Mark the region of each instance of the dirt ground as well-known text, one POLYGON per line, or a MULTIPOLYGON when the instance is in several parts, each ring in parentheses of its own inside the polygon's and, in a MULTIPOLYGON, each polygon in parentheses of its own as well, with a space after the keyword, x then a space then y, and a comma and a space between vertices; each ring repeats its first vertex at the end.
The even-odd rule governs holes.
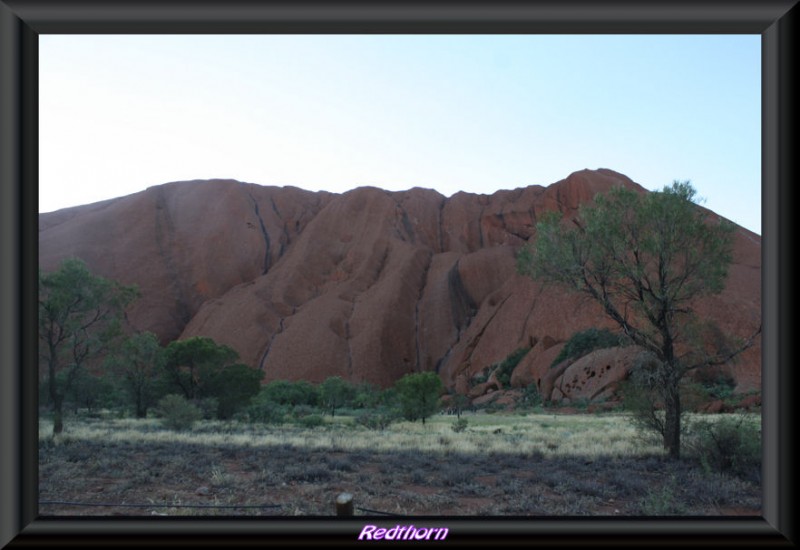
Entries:
POLYGON ((42 440, 40 447, 39 468, 40 516, 334 516, 336 496, 345 491, 353 494, 356 516, 501 516, 518 517, 573 516, 761 516, 761 491, 758 478, 744 479, 704 471, 699 465, 688 460, 675 462, 660 456, 629 458, 586 458, 494 453, 483 455, 410 451, 378 452, 365 451, 337 452, 296 448, 288 445, 240 446, 211 446, 186 443, 142 443, 42 440), (95 504, 90 506, 49 502, 95 504))

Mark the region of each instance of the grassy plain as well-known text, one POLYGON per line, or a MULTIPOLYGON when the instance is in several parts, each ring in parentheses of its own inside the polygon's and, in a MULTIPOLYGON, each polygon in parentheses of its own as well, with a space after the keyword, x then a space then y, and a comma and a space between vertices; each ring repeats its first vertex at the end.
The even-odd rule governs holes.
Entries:
POLYGON ((425 423, 398 422, 379 432, 356 425, 350 416, 325 417, 325 424, 316 428, 204 421, 185 433, 163 429, 158 419, 72 418, 66 423, 64 433, 53 438, 49 421, 40 422, 40 501, 135 504, 137 508, 41 504, 40 513, 50 515, 332 515, 334 498, 343 490, 354 494, 358 515, 377 511, 402 515, 582 516, 589 515, 654 516, 669 515, 761 515, 759 476, 746 479, 708 471, 695 460, 669 461, 657 442, 642 440, 623 413, 583 414, 466 414, 467 429, 454 432, 455 416, 435 415, 425 423), (182 508, 187 504, 199 506, 238 506, 272 504, 273 508, 182 508))

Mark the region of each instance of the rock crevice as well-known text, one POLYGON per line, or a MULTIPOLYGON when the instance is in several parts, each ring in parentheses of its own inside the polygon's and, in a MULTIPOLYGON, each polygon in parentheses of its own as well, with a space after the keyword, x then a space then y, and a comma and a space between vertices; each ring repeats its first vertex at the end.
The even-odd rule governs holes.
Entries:
POLYGON ((253 205, 253 210, 260 227, 261 234, 263 238, 265 247, 262 274, 265 274, 269 271, 271 259, 271 247, 270 238, 264 221, 260 214, 258 203, 251 193, 247 193, 253 205))

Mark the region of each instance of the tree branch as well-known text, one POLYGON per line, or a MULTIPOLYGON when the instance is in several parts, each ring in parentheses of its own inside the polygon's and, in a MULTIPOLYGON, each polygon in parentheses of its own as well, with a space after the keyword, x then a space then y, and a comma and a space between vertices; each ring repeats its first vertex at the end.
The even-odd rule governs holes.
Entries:
POLYGON ((723 365, 731 360, 738 355, 750 348, 755 342, 755 338, 762 332, 762 325, 760 324, 758 328, 748 339, 744 341, 740 347, 728 353, 716 355, 693 365, 684 368, 685 373, 686 372, 699 368, 723 365))

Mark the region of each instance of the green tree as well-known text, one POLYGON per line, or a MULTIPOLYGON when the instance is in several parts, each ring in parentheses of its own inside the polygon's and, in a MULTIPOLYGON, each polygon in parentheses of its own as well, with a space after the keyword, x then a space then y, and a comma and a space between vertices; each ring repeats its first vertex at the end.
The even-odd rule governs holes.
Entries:
POLYGON ((355 393, 351 403, 355 408, 368 409, 373 409, 379 406, 381 399, 381 392, 379 388, 367 382, 365 382, 358 385, 355 389, 355 393))
POLYGON ((147 410, 156 403, 163 393, 162 375, 166 359, 165 349, 161 346, 156 336, 149 332, 135 334, 128 338, 120 347, 119 352, 108 357, 107 367, 119 377, 132 404, 137 418, 146 418, 147 410))
POLYGON ((247 406, 251 398, 259 393, 263 371, 235 362, 238 358, 238 353, 229 346, 218 344, 208 337, 192 337, 187 339, 171 342, 167 347, 164 371, 172 390, 178 391, 189 401, 203 407, 208 412, 208 404, 211 404, 218 418, 227 419, 243 407, 247 406))
POLYGON ((118 396, 118 390, 113 380, 107 376, 100 376, 92 374, 85 369, 80 369, 73 381, 65 398, 65 402, 70 401, 75 408, 76 413, 78 408, 84 408, 91 412, 99 408, 106 407, 112 407, 116 405, 118 396))
POLYGON ((252 398, 259 393, 262 379, 264 375, 263 371, 241 364, 235 364, 224 367, 214 374, 207 393, 216 399, 218 404, 217 417, 221 419, 230 419, 236 412, 249 405, 252 398))
POLYGON ((84 262, 76 258, 63 260, 58 270, 47 273, 39 271, 39 291, 38 304, 40 379, 47 384, 54 417, 53 433, 58 435, 63 429, 63 402, 80 372, 109 348, 121 335, 121 319, 124 309, 137 295, 136 287, 122 285, 115 281, 93 275, 84 262))
POLYGON ((440 398, 443 388, 442 382, 437 374, 432 372, 406 374, 395 385, 398 401, 404 417, 409 420, 415 420, 419 418, 425 425, 425 419, 438 411, 440 398))
POLYGON ((640 193, 620 187, 595 197, 594 205, 583 205, 575 218, 562 220, 558 213, 547 214, 537 225, 536 240, 522 249, 518 256, 518 270, 539 280, 565 285, 599 303, 606 315, 618 324, 627 338, 656 357, 658 388, 665 408, 663 442, 671 457, 680 457, 681 410, 680 383, 685 374, 695 369, 726 363, 752 344, 760 329, 746 340, 735 342, 728 338, 703 339, 700 328, 709 325, 698 320, 692 308, 693 301, 700 296, 719 293, 723 289, 732 255, 734 226, 728 222, 711 220, 694 202, 696 192, 689 182, 675 182, 660 192, 640 193))
POLYGON ((460 420, 464 409, 470 405, 470 400, 468 396, 460 393, 457 393, 453 395, 451 402, 452 405, 455 410, 457 417, 460 420))
POLYGON ((285 380, 276 380, 266 384, 261 388, 259 396, 259 401, 264 402, 270 402, 281 405, 296 406, 309 406, 313 407, 317 406, 319 398, 319 392, 318 388, 307 381, 299 381, 293 382, 285 380))
POLYGON ((189 401, 202 397, 213 396, 210 384, 220 370, 234 362, 238 357, 238 353, 230 347, 218 344, 211 338, 198 336, 171 342, 166 349, 165 372, 172 389, 182 394, 189 401))
POLYGON ((338 376, 328 378, 320 385, 319 392, 321 404, 330 412, 332 417, 335 416, 335 411, 349 402, 355 397, 356 391, 352 385, 338 376))
POLYGON ((189 430, 202 416, 200 409, 181 395, 175 394, 170 394, 161 398, 157 405, 157 413, 162 419, 164 426, 172 430, 180 431, 189 430))

